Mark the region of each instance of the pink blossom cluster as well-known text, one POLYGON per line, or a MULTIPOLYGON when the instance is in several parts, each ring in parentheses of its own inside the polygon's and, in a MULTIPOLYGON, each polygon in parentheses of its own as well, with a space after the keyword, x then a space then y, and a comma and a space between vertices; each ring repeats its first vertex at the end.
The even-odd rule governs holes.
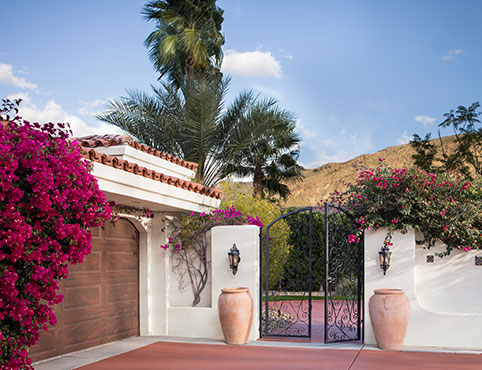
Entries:
POLYGON ((349 243, 357 243, 364 230, 383 228, 389 229, 384 244, 391 245, 392 231, 397 230, 405 232, 411 227, 421 231, 424 238, 418 242, 431 248, 438 239, 447 246, 446 255, 453 249, 468 250, 482 247, 482 199, 481 184, 467 181, 464 177, 454 172, 435 174, 411 168, 391 168, 380 160, 380 165, 375 168, 368 168, 359 163, 354 166, 359 172, 358 180, 353 184, 348 184, 348 190, 342 194, 334 193, 330 201, 348 210, 355 217, 351 232, 347 237, 349 243))
POLYGON ((101 225, 110 217, 111 209, 90 170, 89 163, 81 158, 81 149, 77 141, 69 141, 64 125, 29 123, 17 117, 12 121, 0 123, 0 349, 1 369, 32 368, 26 349, 38 341, 40 328, 47 329, 46 323, 55 324, 56 318, 51 307, 62 301, 63 297, 59 292, 59 281, 68 276, 68 264, 80 263, 91 250, 91 234, 88 228, 101 225))
POLYGON ((260 227, 264 226, 258 216, 254 217, 247 215, 244 216, 240 211, 236 211, 235 207, 231 206, 230 208, 213 210, 209 213, 203 212, 199 214, 193 212, 188 216, 181 217, 180 230, 176 235, 171 236, 166 244, 159 246, 166 251, 170 247, 174 247, 176 251, 180 251, 184 248, 188 247, 193 238, 198 234, 205 232, 211 228, 216 226, 227 225, 254 225, 260 227))

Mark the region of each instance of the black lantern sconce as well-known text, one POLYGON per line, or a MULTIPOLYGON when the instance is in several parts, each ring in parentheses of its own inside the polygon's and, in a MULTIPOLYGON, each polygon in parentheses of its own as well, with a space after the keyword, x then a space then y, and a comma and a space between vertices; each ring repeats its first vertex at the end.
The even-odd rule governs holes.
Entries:
POLYGON ((380 251, 379 250, 380 267, 383 271, 384 275, 386 275, 386 272, 390 266, 390 258, 392 253, 386 245, 384 245, 380 251))
POLYGON ((241 260, 240 256, 240 252, 236 246, 236 244, 233 244, 233 246, 228 253, 230 268, 232 269, 233 275, 235 275, 238 269, 238 265, 241 260))

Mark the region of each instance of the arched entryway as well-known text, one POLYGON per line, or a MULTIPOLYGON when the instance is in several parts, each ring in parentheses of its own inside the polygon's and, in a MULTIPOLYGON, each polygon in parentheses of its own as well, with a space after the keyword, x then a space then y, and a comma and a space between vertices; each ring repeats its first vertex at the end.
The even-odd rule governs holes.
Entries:
POLYGON ((84 263, 69 267, 69 276, 61 283, 61 291, 64 296, 63 302, 55 307, 55 311, 57 318, 57 324, 41 334, 39 342, 30 349, 29 353, 34 361, 59 355, 98 345, 127 337, 139 335, 139 233, 132 223, 126 219, 120 219, 114 224, 108 222, 103 228, 99 227, 92 230, 92 253, 85 257, 84 263))

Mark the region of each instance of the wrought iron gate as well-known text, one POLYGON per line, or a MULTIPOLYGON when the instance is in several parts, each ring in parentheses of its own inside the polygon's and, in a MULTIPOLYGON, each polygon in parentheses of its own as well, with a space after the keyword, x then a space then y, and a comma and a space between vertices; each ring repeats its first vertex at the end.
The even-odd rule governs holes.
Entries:
POLYGON ((261 286, 264 293, 261 298, 260 312, 261 336, 274 336, 311 338, 312 286, 311 282, 312 278, 312 215, 313 211, 311 207, 307 207, 290 212, 276 219, 267 226, 264 242, 264 255, 261 256, 262 260, 261 286), (298 250, 296 254, 304 257, 302 261, 296 261, 291 254, 294 247, 298 250), (300 220, 298 229, 292 231, 289 221, 300 220))
POLYGON ((338 206, 325 204, 325 274, 325 327, 324 339, 325 343, 362 340, 362 315, 363 257, 363 237, 350 236, 352 228, 356 223, 351 214, 338 206))
POLYGON ((261 263, 260 284, 260 337, 293 337, 310 339, 312 335, 312 323, 313 299, 317 300, 317 307, 320 312, 324 303, 324 343, 362 340, 362 316, 363 238, 358 242, 348 242, 348 236, 354 225, 353 217, 342 208, 326 204, 324 207, 307 207, 291 211, 271 222, 265 229, 265 236, 260 230, 260 259, 261 263))

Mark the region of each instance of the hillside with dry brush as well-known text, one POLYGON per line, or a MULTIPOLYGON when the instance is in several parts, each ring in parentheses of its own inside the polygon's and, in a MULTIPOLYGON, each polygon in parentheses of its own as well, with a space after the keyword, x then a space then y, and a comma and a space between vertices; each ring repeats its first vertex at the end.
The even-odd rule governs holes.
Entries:
MULTIPOLYGON (((372 154, 364 154, 345 162, 339 163, 328 163, 316 169, 309 169, 304 171, 305 178, 297 183, 290 183, 291 196, 284 202, 282 202, 283 207, 300 206, 315 206, 319 204, 321 200, 328 199, 330 194, 336 191, 343 192, 346 188, 346 184, 356 181, 358 174, 353 165, 361 163, 369 167, 376 167, 379 163, 380 158, 384 158, 385 162, 389 165, 396 168, 413 166, 413 162, 412 156, 415 152, 409 144, 394 146, 384 149, 372 154)), ((449 151, 455 148, 454 137, 446 137, 444 140, 444 148, 449 151)), ((437 139, 431 142, 438 146, 440 141, 437 139)))

